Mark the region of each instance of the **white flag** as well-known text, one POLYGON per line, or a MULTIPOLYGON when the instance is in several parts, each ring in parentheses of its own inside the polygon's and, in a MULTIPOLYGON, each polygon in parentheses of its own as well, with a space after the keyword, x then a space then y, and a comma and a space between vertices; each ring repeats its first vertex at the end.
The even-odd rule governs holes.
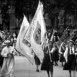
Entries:
POLYGON ((44 37, 46 32, 46 29, 43 16, 43 6, 41 2, 39 2, 35 15, 31 23, 32 28, 33 32, 32 30, 31 44, 33 49, 35 53, 38 57, 41 61, 42 60, 44 56, 44 54, 42 48, 42 42, 44 41, 44 37))
POLYGON ((32 31, 32 27, 34 26, 30 25, 28 28, 28 29, 25 35, 24 34, 23 43, 29 47, 30 49, 31 47, 31 41, 32 31))
POLYGON ((16 50, 26 57, 32 64, 34 62, 33 57, 33 55, 29 47, 23 43, 23 39, 25 35, 27 32, 29 25, 29 23, 26 17, 24 16, 22 24, 17 38, 16 46, 16 50))

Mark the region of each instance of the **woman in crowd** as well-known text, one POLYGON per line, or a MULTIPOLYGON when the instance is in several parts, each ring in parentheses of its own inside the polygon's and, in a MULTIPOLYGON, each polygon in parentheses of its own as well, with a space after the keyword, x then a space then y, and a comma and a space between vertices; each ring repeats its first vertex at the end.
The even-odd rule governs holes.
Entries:
POLYGON ((74 42, 71 40, 67 43, 66 48, 64 55, 65 59, 65 64, 63 69, 65 70, 69 70, 70 77, 71 77, 71 71, 73 71, 74 75, 73 77, 75 77, 75 72, 74 72, 76 68, 76 60, 74 48, 74 42))
POLYGON ((59 59, 62 64, 62 67, 64 65, 65 61, 65 59, 63 55, 65 51, 65 44, 66 43, 62 42, 59 48, 60 58, 59 59))
POLYGON ((54 43, 51 51, 52 55, 53 62, 55 66, 58 66, 59 54, 57 45, 54 43))
POLYGON ((52 43, 54 42, 50 42, 47 38, 47 35, 45 35, 45 41, 44 41, 42 49, 43 49, 44 55, 43 61, 41 66, 41 70, 43 70, 47 71, 48 77, 50 77, 51 74, 51 77, 53 77, 53 63, 50 51, 52 48, 52 43))

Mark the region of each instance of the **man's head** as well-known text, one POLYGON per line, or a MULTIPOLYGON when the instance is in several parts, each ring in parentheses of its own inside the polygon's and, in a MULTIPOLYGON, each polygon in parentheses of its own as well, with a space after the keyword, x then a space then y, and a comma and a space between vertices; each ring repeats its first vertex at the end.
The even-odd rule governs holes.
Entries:
POLYGON ((69 41, 69 46, 73 46, 74 44, 72 40, 69 41))
POLYGON ((10 42, 11 41, 7 40, 3 43, 5 43, 8 48, 10 46, 10 42))

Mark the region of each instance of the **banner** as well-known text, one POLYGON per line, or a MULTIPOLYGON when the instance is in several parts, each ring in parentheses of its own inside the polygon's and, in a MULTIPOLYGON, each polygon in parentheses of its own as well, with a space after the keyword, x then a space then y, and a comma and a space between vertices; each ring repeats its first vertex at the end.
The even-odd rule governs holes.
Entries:
POLYGON ((44 37, 46 32, 45 21, 44 23, 43 12, 43 6, 41 2, 39 2, 36 12, 32 21, 30 25, 32 26, 32 34, 31 41, 31 45, 35 53, 38 57, 40 60, 41 62, 44 56, 44 54, 42 48, 42 44, 44 41, 45 37, 44 37))
POLYGON ((28 28, 28 29, 25 35, 24 34, 23 43, 29 47, 31 47, 31 41, 32 31, 32 27, 34 26, 30 25, 28 28))
POLYGON ((77 30, 75 29, 65 29, 62 35, 57 43, 58 48, 62 42, 68 43, 66 42, 70 41, 74 36, 74 32, 77 30))
POLYGON ((33 64, 34 63, 34 59, 32 58, 34 58, 31 50, 28 46, 23 43, 23 39, 25 35, 26 34, 29 27, 29 23, 26 17, 24 15, 23 21, 21 25, 21 26, 17 39, 16 46, 16 50, 22 54, 24 56, 33 64))

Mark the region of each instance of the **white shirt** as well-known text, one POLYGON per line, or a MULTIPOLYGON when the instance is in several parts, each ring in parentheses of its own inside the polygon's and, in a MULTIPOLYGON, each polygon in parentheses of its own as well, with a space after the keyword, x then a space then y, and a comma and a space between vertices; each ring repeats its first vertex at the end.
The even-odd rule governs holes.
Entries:
POLYGON ((62 42, 59 48, 59 53, 62 54, 61 50, 62 46, 64 43, 62 42))
POLYGON ((73 53, 74 55, 74 46, 73 46, 71 47, 70 48, 70 54, 72 54, 73 53))
POLYGON ((8 52, 9 53, 12 53, 13 51, 13 47, 12 46, 8 47, 7 46, 3 48, 1 54, 3 57, 7 57, 8 52))

